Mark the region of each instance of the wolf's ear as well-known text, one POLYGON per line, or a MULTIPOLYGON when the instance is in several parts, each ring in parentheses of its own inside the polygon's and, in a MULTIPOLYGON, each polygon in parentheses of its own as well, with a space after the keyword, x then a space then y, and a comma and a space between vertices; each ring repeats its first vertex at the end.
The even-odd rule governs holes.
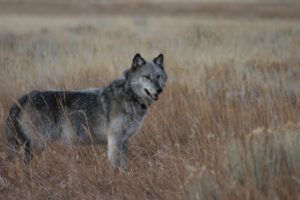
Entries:
POLYGON ((146 62, 138 52, 134 57, 132 63, 132 69, 136 69, 140 67, 146 63, 146 62))
POLYGON ((159 54, 156 58, 153 59, 153 62, 159 66, 163 69, 164 68, 164 64, 163 61, 164 63, 164 58, 163 54, 159 54))

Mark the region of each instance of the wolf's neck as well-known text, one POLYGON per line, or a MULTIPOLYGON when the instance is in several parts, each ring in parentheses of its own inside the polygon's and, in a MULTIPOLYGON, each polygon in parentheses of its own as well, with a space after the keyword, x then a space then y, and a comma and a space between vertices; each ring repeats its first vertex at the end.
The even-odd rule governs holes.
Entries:
POLYGON ((134 93, 134 92, 129 85, 129 83, 130 82, 126 81, 125 80, 124 87, 126 94, 126 96, 129 97, 129 100, 136 102, 140 105, 142 109, 147 109, 150 105, 149 103, 145 102, 144 101, 144 100, 134 93))
POLYGON ((146 105, 148 104, 146 103, 139 97, 130 89, 128 92, 130 92, 131 98, 132 100, 136 102, 140 105, 142 109, 147 109, 150 105, 151 104, 146 105))
POLYGON ((141 107, 143 109, 147 109, 150 105, 149 103, 145 102, 144 101, 144 100, 134 93, 134 92, 131 88, 129 82, 124 79, 120 79, 113 81, 109 86, 109 87, 112 91, 114 95, 120 95, 120 96, 128 101, 132 101, 134 103, 138 103, 141 107))

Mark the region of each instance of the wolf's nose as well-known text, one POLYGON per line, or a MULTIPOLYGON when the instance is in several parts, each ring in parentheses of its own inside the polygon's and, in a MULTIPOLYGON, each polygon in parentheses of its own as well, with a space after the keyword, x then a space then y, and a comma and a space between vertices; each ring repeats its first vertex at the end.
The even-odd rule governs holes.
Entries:
POLYGON ((159 95, 163 90, 162 89, 158 89, 157 92, 159 95))

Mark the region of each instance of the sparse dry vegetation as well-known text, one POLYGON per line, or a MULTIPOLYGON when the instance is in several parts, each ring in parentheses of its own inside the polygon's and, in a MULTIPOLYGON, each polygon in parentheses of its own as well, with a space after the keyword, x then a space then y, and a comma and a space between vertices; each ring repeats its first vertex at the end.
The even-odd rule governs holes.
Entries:
POLYGON ((298 20, 236 19, 221 19, 192 16, 186 17, 148 17, 80 16, 45 16, 4 14, 0 16, 0 124, 1 128, 0 147, 0 199, 192 199, 300 199, 300 193, 300 148, 300 24, 298 20), (39 155, 35 155, 30 167, 24 167, 21 161, 10 162, 6 160, 6 142, 3 130, 4 124, 10 105, 18 96, 34 89, 47 89, 56 88, 72 90, 88 87, 102 87, 114 79, 122 75, 122 71, 130 66, 132 56, 137 52, 141 52, 147 59, 163 52, 166 58, 166 69, 169 76, 168 86, 159 100, 152 106, 138 135, 130 141, 128 173, 121 173, 112 169, 107 158, 105 146, 65 146, 57 143, 52 145, 39 155))

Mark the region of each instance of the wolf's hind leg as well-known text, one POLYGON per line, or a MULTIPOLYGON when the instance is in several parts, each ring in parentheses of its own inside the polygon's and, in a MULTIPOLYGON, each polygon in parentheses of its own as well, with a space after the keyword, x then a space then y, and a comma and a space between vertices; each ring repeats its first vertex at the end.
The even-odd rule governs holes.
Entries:
POLYGON ((8 160, 12 161, 16 159, 18 156, 20 150, 19 141, 18 143, 17 139, 13 138, 8 138, 7 152, 7 156, 8 160))
POLYGON ((32 159, 33 157, 31 145, 31 141, 29 140, 27 140, 24 144, 24 152, 25 150, 24 155, 25 153, 24 158, 24 160, 25 164, 29 164, 29 163, 32 159))
POLYGON ((7 150, 8 160, 12 161, 16 159, 19 155, 21 150, 22 145, 24 149, 24 162, 27 164, 31 161, 32 157, 33 157, 31 149, 31 142, 28 138, 26 141, 18 141, 20 140, 13 137, 9 138, 8 139, 8 143, 7 150))

